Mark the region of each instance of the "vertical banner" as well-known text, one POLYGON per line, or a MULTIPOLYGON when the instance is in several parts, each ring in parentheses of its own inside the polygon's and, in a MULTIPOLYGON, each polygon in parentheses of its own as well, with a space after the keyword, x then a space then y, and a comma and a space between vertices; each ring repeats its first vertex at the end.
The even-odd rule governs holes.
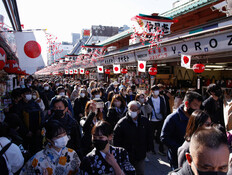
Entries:
POLYGON ((138 61, 138 71, 141 72, 146 72, 146 61, 138 61))
POLYGON ((103 66, 97 66, 98 73, 104 73, 103 66))
POLYGON ((114 74, 119 74, 120 72, 120 65, 113 65, 113 68, 114 74))
POLYGON ((38 69, 42 68, 47 65, 48 58, 47 57, 47 42, 46 35, 44 30, 39 30, 41 31, 25 32, 15 32, 15 37, 17 49, 17 55, 19 59, 19 65, 22 70, 26 70, 27 73, 32 74, 38 70, 38 69))
POLYGON ((191 60, 191 56, 189 55, 181 55, 181 67, 189 68, 190 70, 191 60))

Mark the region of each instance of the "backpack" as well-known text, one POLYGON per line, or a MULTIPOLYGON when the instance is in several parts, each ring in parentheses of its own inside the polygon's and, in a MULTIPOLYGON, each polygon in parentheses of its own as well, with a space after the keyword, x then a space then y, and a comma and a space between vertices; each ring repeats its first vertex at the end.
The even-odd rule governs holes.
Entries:
POLYGON ((5 158, 4 159, 3 155, 8 149, 11 145, 12 143, 11 142, 9 143, 3 147, 1 151, 0 152, 0 169, 1 175, 8 175, 9 173, 9 172, 5 158))

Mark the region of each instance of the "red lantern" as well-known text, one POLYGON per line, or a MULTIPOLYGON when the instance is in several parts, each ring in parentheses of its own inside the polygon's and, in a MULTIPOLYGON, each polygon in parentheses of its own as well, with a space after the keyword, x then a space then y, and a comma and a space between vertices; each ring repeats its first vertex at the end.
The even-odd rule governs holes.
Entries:
POLYGON ((122 74, 125 74, 129 71, 125 68, 122 68, 121 71, 122 74))
POLYGON ((3 48, 0 47, 0 69, 1 71, 4 67, 7 60, 7 57, 5 52, 3 48))
POLYGON ((87 75, 89 75, 90 72, 88 70, 84 73, 87 75))
POLYGON ((4 68, 5 72, 10 73, 16 73, 18 69, 19 66, 16 60, 7 60, 4 68))
POLYGON ((105 74, 110 74, 110 69, 105 69, 105 74))
POLYGON ((204 72, 205 68, 205 65, 201 64, 195 64, 195 66, 194 64, 192 68, 195 73, 200 73, 204 72))
POLYGON ((154 76, 155 75, 157 74, 157 68, 153 67, 150 67, 148 71, 150 75, 154 76))
POLYGON ((17 71, 14 73, 21 75, 22 75, 22 71, 20 67, 18 67, 17 71))

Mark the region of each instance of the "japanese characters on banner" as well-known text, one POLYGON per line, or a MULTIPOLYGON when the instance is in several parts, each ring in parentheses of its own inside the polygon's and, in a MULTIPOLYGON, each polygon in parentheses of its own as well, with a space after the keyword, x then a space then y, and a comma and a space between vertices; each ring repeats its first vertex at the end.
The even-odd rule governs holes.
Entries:
POLYGON ((103 66, 97 66, 98 73, 104 73, 104 71, 103 66))
POLYGON ((121 72, 120 69, 120 65, 113 65, 113 70, 114 74, 119 74, 121 72))
POLYGON ((15 32, 15 37, 17 48, 17 55, 19 59, 19 65, 21 69, 26 70, 27 73, 32 74, 42 67, 47 66, 47 60, 48 62, 47 53, 47 49, 46 36, 45 31, 41 30, 40 31, 26 32, 15 32))
POLYGON ((191 60, 191 56, 189 55, 183 55, 182 53, 181 58, 181 67, 189 68, 190 70, 191 60))
POLYGON ((122 54, 114 56, 105 57, 103 61, 101 61, 101 65, 105 65, 120 64, 127 63, 131 63, 136 61, 135 58, 134 54, 132 53, 125 53, 127 54, 122 54))

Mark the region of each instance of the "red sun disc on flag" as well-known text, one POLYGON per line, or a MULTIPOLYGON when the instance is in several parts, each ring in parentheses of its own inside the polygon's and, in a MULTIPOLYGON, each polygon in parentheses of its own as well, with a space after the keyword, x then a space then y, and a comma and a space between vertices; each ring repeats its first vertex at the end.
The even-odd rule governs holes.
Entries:
POLYGON ((24 51, 26 55, 30 58, 37 58, 41 53, 41 47, 39 43, 35 41, 28 41, 24 46, 24 51))
POLYGON ((83 70, 80 71, 83 72, 83 70))
POLYGON ((117 67, 115 67, 114 70, 117 71, 120 69, 117 67))
POLYGON ((144 64, 142 63, 141 62, 139 66, 141 70, 142 69, 144 68, 144 64))
POLYGON ((183 59, 185 64, 187 64, 189 62, 189 58, 186 56, 185 55, 183 59))
POLYGON ((99 68, 99 71, 102 71, 102 68, 99 68))

